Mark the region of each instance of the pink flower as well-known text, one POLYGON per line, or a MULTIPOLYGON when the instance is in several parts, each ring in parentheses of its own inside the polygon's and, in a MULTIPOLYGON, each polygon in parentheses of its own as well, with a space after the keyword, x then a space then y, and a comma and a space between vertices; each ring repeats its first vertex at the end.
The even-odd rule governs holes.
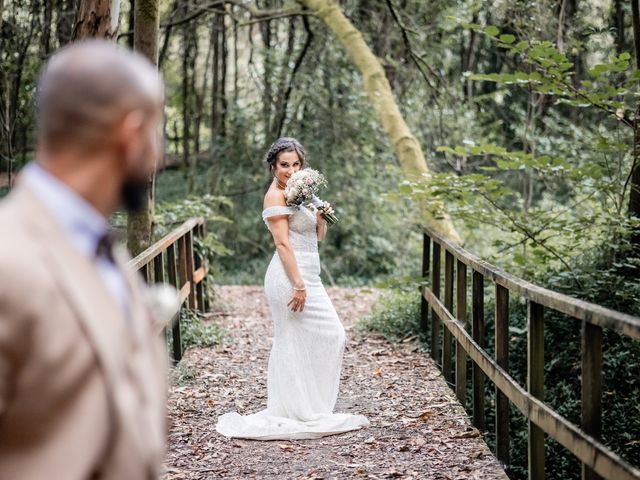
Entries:
POLYGON ((310 186, 313 185, 314 182, 313 178, 309 177, 306 180, 306 184, 310 186))

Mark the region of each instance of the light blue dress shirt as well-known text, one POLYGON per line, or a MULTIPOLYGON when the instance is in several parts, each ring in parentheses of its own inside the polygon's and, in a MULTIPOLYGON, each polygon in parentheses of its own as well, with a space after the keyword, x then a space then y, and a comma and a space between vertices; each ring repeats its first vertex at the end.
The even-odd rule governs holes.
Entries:
POLYGON ((83 198, 56 177, 35 162, 30 162, 20 172, 21 182, 29 188, 42 202, 49 211, 54 219, 77 249, 95 263, 102 279, 111 293, 126 313, 128 309, 129 295, 126 279, 123 272, 107 258, 103 256, 96 257, 96 250, 99 241, 108 230, 109 226, 105 217, 83 198))

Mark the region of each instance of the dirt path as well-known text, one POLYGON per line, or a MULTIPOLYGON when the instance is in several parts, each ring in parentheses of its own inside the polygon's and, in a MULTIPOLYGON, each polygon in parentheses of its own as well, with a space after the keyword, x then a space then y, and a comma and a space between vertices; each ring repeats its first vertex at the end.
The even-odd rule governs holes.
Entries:
POLYGON ((215 316, 231 331, 235 344, 205 349, 189 349, 177 373, 182 375, 170 392, 169 405, 171 423, 169 452, 166 464, 165 480, 230 478, 239 479, 389 479, 507 479, 505 474, 470 421, 435 366, 411 340, 398 344, 392 344, 376 336, 358 337, 352 328, 358 318, 366 314, 377 296, 376 292, 354 289, 330 288, 328 292, 347 330, 347 342, 338 401, 335 411, 363 413, 371 420, 371 426, 366 429, 311 440, 289 441, 256 441, 224 438, 214 428, 218 414, 233 410, 246 414, 266 408, 266 368, 273 333, 268 307, 260 287, 219 287, 219 296, 228 303, 215 316))

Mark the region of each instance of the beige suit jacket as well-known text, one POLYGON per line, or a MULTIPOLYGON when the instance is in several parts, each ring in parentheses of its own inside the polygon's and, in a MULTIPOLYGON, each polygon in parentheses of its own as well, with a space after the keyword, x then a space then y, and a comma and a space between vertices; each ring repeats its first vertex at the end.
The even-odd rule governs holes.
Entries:
POLYGON ((116 255, 119 266, 126 271, 131 301, 131 317, 128 323, 123 311, 101 278, 93 262, 74 247, 37 198, 26 186, 18 186, 0 205, 0 480, 77 480, 93 478, 120 480, 152 479, 158 477, 165 447, 166 351, 160 336, 152 331, 150 315, 141 298, 141 279, 126 267, 127 255, 122 250, 116 255))

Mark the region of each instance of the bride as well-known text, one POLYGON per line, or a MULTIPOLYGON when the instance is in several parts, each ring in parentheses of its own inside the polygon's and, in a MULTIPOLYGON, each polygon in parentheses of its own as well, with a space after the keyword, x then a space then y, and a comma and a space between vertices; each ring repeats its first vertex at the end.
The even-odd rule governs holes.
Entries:
MULTIPOLYGON (((274 323, 274 335, 268 363, 267 390, 267 408, 252 414, 242 416, 236 412, 225 413, 218 418, 216 430, 224 436, 262 440, 315 438, 362 428, 371 425, 366 417, 358 414, 332 413, 337 399, 346 336, 344 328, 320 279, 320 264, 317 241, 325 238, 327 227, 326 222, 314 207, 293 208, 286 205, 283 191, 290 176, 304 166, 306 151, 296 139, 282 136, 270 146, 265 159, 274 178, 264 198, 262 217, 273 237, 276 250, 268 267, 264 280, 265 290, 274 323)), ((326 203, 327 211, 332 212, 330 204, 326 203)))

